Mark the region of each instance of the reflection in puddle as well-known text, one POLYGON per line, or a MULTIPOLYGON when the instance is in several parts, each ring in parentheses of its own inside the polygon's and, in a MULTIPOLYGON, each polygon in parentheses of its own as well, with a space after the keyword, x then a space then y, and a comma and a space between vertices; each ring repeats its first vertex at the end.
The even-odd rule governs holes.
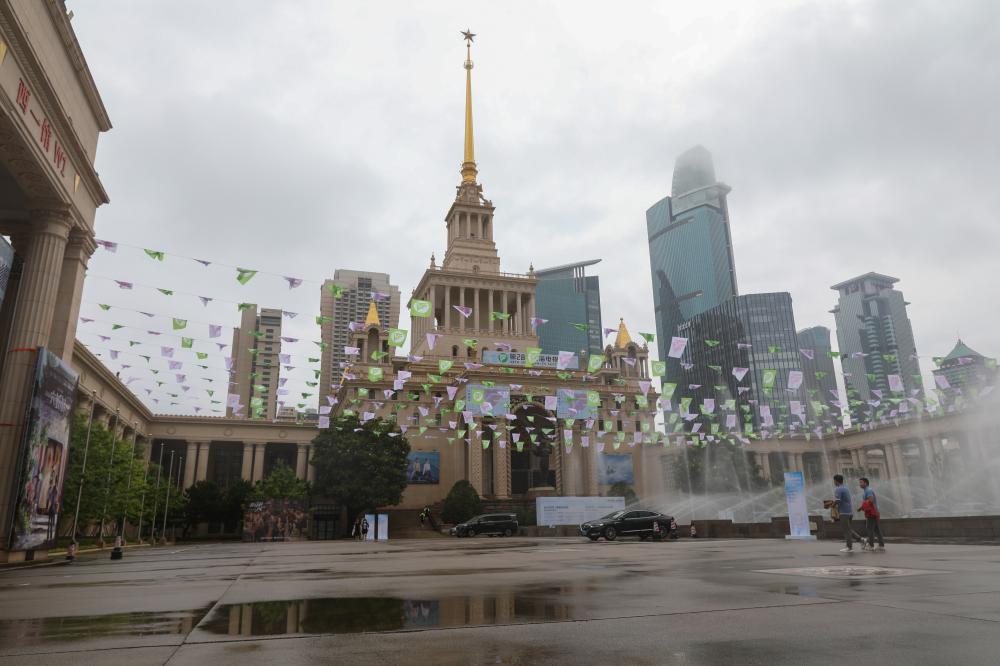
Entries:
POLYGON ((219 606, 198 628, 215 634, 255 636, 286 634, 350 633, 521 623, 574 619, 573 607, 567 603, 555 602, 543 590, 527 594, 508 594, 444 597, 436 599, 405 599, 390 597, 349 597, 260 602, 219 606))
POLYGON ((767 588, 767 592, 805 597, 814 597, 818 598, 820 596, 815 587, 806 585, 774 585, 767 588))
POLYGON ((142 612, 102 615, 17 619, 0 621, 0 645, 7 647, 39 645, 50 641, 73 641, 120 636, 178 635, 189 633, 207 613, 211 606, 188 611, 142 612))

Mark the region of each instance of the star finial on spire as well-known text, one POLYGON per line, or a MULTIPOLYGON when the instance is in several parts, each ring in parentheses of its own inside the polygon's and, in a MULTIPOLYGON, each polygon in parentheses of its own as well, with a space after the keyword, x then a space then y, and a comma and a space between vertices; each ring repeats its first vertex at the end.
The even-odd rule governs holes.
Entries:
POLYGON ((470 29, 465 30, 467 31, 460 31, 466 41, 468 45, 471 45, 476 35, 472 33, 470 29))

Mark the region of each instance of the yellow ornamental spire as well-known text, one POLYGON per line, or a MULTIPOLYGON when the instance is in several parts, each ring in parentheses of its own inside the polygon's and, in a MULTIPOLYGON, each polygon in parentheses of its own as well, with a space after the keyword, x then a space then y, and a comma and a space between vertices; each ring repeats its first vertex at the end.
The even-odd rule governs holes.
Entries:
POLYGON ((367 315, 365 323, 366 328, 373 325, 377 326, 381 326, 375 302, 371 301, 369 309, 367 315))
POLYGON ((476 183, 477 171, 474 152, 473 124, 472 115, 471 72, 473 65, 471 58, 471 44, 475 35, 470 30, 462 31, 463 37, 467 43, 467 58, 464 64, 467 73, 466 80, 465 132, 464 143, 464 159, 461 170, 463 182, 476 183))
POLYGON ((620 319, 620 324, 615 342, 615 347, 619 349, 624 348, 633 341, 632 340, 624 322, 623 318, 620 319))

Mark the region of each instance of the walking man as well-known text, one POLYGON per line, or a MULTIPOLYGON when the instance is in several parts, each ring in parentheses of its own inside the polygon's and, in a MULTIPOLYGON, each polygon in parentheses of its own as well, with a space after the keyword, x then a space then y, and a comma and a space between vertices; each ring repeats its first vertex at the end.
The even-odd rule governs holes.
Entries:
POLYGON ((851 525, 853 510, 852 502, 849 490, 844 485, 844 479, 842 475, 836 474, 833 478, 835 485, 835 489, 834 494, 845 541, 845 547, 839 552, 849 553, 853 552, 853 540, 852 542, 853 531, 851 525))
POLYGON ((863 512, 866 520, 867 544, 869 550, 880 552, 885 552, 884 540, 880 525, 880 513, 878 509, 878 504, 877 497, 867 478, 861 477, 859 480, 859 484, 862 490, 862 503, 857 511, 863 512), (876 549, 874 543, 876 535, 878 540, 878 548, 876 549))

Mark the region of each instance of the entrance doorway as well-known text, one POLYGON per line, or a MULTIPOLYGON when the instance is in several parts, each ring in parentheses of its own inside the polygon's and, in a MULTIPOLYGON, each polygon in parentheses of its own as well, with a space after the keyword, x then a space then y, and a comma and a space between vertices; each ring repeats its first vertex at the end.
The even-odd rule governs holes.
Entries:
POLYGON ((556 438, 557 424, 550 413, 535 403, 522 403, 516 410, 512 433, 517 435, 518 443, 512 443, 511 453, 511 494, 522 495, 535 488, 555 488, 555 471, 550 468, 551 457, 555 451, 554 444, 556 438), (522 444, 520 452, 517 444, 522 444))

